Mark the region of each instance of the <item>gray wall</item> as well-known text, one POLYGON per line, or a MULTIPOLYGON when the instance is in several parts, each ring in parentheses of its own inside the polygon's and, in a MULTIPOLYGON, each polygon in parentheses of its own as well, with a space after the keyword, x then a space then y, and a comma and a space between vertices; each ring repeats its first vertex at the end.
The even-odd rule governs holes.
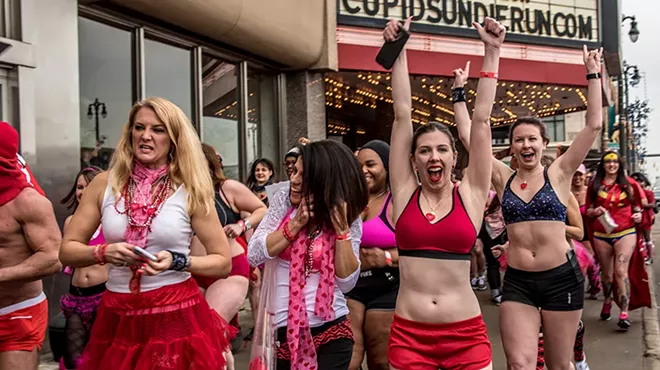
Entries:
MULTIPOLYGON (((77 0, 23 0, 21 16, 24 42, 34 45, 36 57, 36 69, 25 68, 19 69, 19 85, 21 101, 21 134, 28 141, 31 134, 34 139, 34 153, 30 153, 30 148, 24 148, 34 173, 55 208, 60 226, 68 213, 58 202, 67 192, 79 168, 80 134, 79 107, 77 0)), ((44 289, 49 299, 49 311, 51 317, 59 312, 59 296, 68 289, 68 278, 61 273, 55 276, 44 280, 44 289)))

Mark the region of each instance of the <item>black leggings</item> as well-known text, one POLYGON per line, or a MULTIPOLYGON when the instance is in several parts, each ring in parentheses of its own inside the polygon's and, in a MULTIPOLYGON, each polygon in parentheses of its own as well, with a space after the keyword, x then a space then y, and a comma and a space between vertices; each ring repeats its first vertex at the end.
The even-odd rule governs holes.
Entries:
MULTIPOLYGON (((349 367, 353 350, 353 340, 346 338, 341 338, 339 339, 332 340, 320 346, 317 351, 317 356, 318 370, 347 370, 349 367)), ((277 358, 277 370, 286 370, 291 369, 290 361, 277 358)))
POLYGON ((506 230, 494 239, 492 239, 488 233, 484 221, 478 237, 483 242, 483 251, 486 259, 487 267, 487 279, 491 290, 497 289, 501 291, 501 284, 502 286, 500 271, 500 264, 498 259, 493 254, 491 248, 497 245, 505 244, 508 239, 506 230))

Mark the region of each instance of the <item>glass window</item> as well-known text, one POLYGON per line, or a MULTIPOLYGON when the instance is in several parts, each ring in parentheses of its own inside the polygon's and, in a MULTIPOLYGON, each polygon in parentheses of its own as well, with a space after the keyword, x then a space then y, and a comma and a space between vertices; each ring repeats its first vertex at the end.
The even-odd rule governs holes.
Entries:
POLYGON ((255 159, 263 157, 272 161, 276 166, 275 174, 282 160, 279 153, 279 132, 277 123, 276 104, 276 80, 275 75, 252 70, 248 69, 248 118, 246 126, 247 132, 247 153, 248 167, 255 159))
POLYGON ((547 133, 549 137, 551 142, 561 142, 565 141, 565 122, 564 115, 557 115, 559 116, 554 116, 543 118, 543 121, 546 125, 547 129, 547 133))
POLYGON ((202 138, 203 142, 214 147, 222 159, 223 169, 227 178, 239 180, 238 119, 239 114, 237 100, 238 96, 237 85, 237 76, 238 70, 235 65, 204 55, 202 62, 202 82, 203 90, 202 97, 203 101, 202 138))
POLYGON ((152 40, 146 39, 144 47, 145 49, 145 72, 146 96, 159 96, 169 100, 181 108, 186 115, 191 119, 192 107, 192 68, 191 51, 152 40))
POLYGON ((133 77, 132 68, 132 60, 131 33, 89 19, 79 18, 78 22, 79 30, 80 119, 81 155, 81 166, 96 165, 107 169, 111 155, 119 140, 130 109, 133 105, 132 86, 133 77))

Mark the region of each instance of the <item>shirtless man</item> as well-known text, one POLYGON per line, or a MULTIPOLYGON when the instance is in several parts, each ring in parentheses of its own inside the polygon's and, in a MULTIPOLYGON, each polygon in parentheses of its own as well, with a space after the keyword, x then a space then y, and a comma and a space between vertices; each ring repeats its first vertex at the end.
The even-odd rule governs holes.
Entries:
POLYGON ((42 289, 41 279, 60 271, 61 265, 58 259, 58 253, 61 237, 51 203, 33 187, 33 182, 28 181, 27 176, 17 158, 18 142, 18 133, 5 122, 0 122, 0 184, 0 369, 36 370, 39 362, 39 352, 45 337, 48 319, 48 304, 42 289))

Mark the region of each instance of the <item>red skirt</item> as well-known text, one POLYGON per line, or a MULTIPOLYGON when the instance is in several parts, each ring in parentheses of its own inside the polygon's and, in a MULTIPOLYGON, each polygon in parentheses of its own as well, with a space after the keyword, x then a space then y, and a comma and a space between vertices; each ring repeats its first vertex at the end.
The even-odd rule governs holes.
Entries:
POLYGON ((157 370, 224 369, 226 363, 222 352, 232 349, 228 339, 236 334, 236 329, 232 327, 218 315, 216 311, 212 310, 200 292, 193 279, 189 279, 184 282, 135 295, 130 293, 119 293, 107 291, 101 301, 91 335, 78 368, 85 370, 157 370))

